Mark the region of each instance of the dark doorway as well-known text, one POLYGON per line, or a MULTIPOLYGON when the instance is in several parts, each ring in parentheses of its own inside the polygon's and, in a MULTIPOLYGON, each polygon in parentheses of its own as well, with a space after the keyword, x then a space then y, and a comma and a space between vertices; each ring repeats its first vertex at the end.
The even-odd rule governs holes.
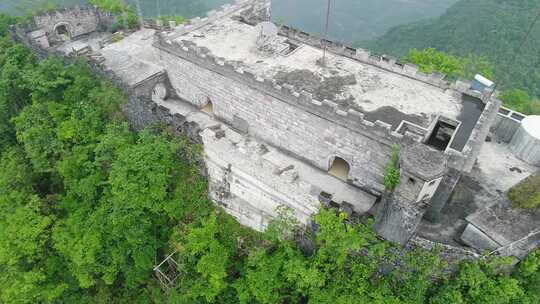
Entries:
POLYGON ((71 33, 70 35, 69 29, 67 24, 61 24, 56 26, 55 31, 58 37, 62 40, 69 40, 71 37, 71 33))

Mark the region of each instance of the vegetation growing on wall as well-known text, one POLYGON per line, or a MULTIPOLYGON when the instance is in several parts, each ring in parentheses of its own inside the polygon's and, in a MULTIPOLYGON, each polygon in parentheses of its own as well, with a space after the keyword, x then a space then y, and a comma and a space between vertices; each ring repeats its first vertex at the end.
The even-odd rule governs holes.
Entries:
POLYGON ((393 191, 399 185, 400 181, 399 155, 399 146, 395 145, 392 148, 391 156, 389 162, 385 168, 384 181, 385 189, 388 191, 393 191))
POLYGON ((378 239, 371 229, 371 223, 352 224, 346 215, 323 209, 314 219, 316 230, 302 232, 302 243, 293 232, 301 231, 286 214, 270 226, 269 233, 259 234, 240 226, 234 219, 215 208, 207 197, 207 185, 195 165, 201 150, 184 138, 173 137, 163 125, 136 132, 130 130, 119 109, 127 97, 107 80, 95 76, 83 61, 67 65, 61 59, 53 58, 39 62, 29 50, 5 37, 0 37, 0 240, 0 303, 351 303, 538 303, 539 259, 536 253, 520 264, 512 276, 498 271, 495 262, 464 262, 456 274, 442 276, 446 266, 435 253, 422 250, 406 251, 378 239), (182 268, 177 287, 168 294, 162 292, 152 274, 152 268, 172 251, 177 251, 182 268))

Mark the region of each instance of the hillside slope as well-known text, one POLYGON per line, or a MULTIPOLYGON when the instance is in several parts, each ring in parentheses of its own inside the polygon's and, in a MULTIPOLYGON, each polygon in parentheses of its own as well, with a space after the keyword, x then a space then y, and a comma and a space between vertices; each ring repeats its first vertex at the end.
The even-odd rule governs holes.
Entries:
POLYGON ((501 88, 522 88, 528 91, 531 95, 540 96, 540 21, 534 27, 527 41, 519 51, 518 49, 530 25, 536 16, 540 7, 540 0, 460 0, 439 18, 419 22, 393 28, 383 36, 367 45, 373 51, 395 55, 400 57, 404 55, 412 48, 422 49, 430 47, 459 56, 466 56, 470 54, 485 55, 494 66, 495 77, 501 88))
MULTIPOLYGON (((382 35, 391 27, 408 23, 423 18, 439 16, 458 0, 361 0, 340 0, 332 2, 329 32, 332 38, 348 42, 361 41, 373 39, 382 35)), ((327 0, 273 0, 273 16, 274 20, 283 22, 311 33, 319 34, 323 32, 327 4, 327 0)))

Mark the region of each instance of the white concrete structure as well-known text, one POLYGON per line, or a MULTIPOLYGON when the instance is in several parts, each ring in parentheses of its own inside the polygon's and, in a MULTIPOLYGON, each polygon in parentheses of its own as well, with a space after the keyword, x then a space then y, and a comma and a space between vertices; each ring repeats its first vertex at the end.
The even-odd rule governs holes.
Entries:
POLYGON ((519 158, 531 165, 540 166, 540 116, 529 116, 522 120, 520 127, 514 136, 511 143, 513 153, 519 158))

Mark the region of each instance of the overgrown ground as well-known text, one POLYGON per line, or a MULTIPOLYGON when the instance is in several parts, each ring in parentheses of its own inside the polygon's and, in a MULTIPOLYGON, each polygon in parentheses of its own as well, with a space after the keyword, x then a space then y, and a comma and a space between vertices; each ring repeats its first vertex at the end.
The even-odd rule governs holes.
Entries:
POLYGON ((508 194, 509 198, 514 206, 522 208, 532 209, 540 207, 540 175, 536 176, 532 176, 516 186, 510 190, 508 194))
POLYGON ((38 61, 29 50, 8 38, 6 26, 14 21, 0 14, 0 177, 0 303, 11 303, 531 303, 540 303, 540 254, 532 254, 511 273, 500 271, 505 260, 493 259, 463 263, 455 275, 444 275, 446 267, 436 253, 419 250, 406 252, 378 239, 368 225, 347 223, 345 215, 327 209, 315 216, 316 232, 303 232, 302 242, 296 241, 296 225, 286 213, 263 235, 243 228, 233 219, 217 209, 207 198, 207 182, 198 174, 197 163, 200 159, 200 148, 185 139, 171 136, 165 127, 159 125, 137 133, 131 130, 119 109, 125 98, 122 92, 105 79, 94 76, 84 61, 66 65, 59 57, 38 61), (152 269, 165 255, 177 250, 181 269, 177 287, 169 294, 162 292, 153 276, 152 269))

